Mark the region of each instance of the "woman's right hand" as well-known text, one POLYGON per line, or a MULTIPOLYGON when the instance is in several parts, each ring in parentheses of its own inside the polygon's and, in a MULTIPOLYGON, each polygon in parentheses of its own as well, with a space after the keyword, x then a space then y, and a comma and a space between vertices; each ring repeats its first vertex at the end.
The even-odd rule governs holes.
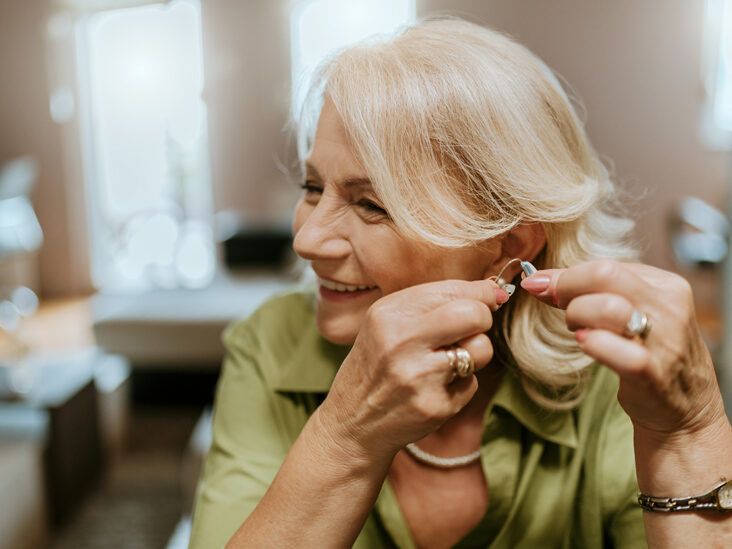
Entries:
POLYGON ((449 280, 418 285, 384 296, 369 308, 351 351, 342 364, 325 401, 318 411, 319 421, 340 447, 368 460, 381 458, 389 460, 408 443, 418 440, 432 432, 466 405, 475 393, 478 385, 475 376, 456 379, 448 364, 446 348, 455 343, 468 350, 475 362, 476 371, 489 363, 493 355, 493 347, 486 333, 492 325, 493 314, 503 302, 508 301, 508 295, 491 280, 473 281, 449 280))

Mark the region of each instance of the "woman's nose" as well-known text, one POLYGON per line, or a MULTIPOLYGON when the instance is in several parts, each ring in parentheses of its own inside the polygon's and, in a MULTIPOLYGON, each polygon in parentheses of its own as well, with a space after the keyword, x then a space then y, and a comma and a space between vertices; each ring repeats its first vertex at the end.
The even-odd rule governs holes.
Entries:
POLYGON ((309 260, 326 259, 338 259, 346 257, 351 252, 351 246, 343 227, 342 220, 335 212, 328 212, 322 202, 306 214, 297 211, 293 225, 294 232, 293 249, 301 257, 309 260))

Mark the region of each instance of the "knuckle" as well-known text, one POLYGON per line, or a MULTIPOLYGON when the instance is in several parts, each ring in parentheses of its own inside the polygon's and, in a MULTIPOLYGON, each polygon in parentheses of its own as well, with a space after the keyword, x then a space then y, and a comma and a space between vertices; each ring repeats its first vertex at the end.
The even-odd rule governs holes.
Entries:
POLYGON ((677 322, 684 323, 691 317, 694 316, 694 298, 692 286, 686 279, 671 272, 664 282, 660 292, 665 296, 663 307, 668 315, 677 322))
POLYGON ((424 395, 420 395, 414 402, 414 409, 420 420, 426 423, 432 423, 444 420, 450 413, 434 399, 424 395))
POLYGON ((647 387, 657 387, 657 379, 655 373, 651 367, 647 364, 643 364, 636 367, 635 375, 638 380, 642 384, 647 387))
POLYGON ((669 279, 669 283, 672 285, 673 289, 681 295, 688 296, 692 295, 692 289, 691 285, 688 280, 683 277, 679 275, 674 273, 670 273, 669 279))
POLYGON ((691 284, 684 278, 678 275, 674 274, 670 277, 671 289, 672 294, 678 296, 679 301, 687 308, 693 307, 694 298, 693 295, 693 290, 691 284))
POLYGON ((590 272, 590 276, 593 282, 597 284, 604 285, 618 276, 621 267, 617 261, 609 259, 600 259, 592 262, 592 267, 590 272))
POLYGON ((646 353, 642 356, 638 356, 635 360, 631 361, 626 365, 630 373, 641 383, 647 386, 652 386, 656 384, 657 378, 653 362, 651 359, 650 353, 646 353))
POLYGON ((413 372, 408 368, 395 366, 389 370, 389 382, 393 387, 404 389, 413 387, 415 378, 413 372))
POLYGON ((583 298, 579 297, 574 299, 568 303, 565 312, 565 318, 568 323, 572 321, 577 320, 581 315, 583 298))
POLYGON ((463 287, 464 281, 456 280, 447 280, 442 283, 442 291, 445 296, 452 298, 459 298, 463 296, 463 287))
POLYGON ((386 309, 385 305, 379 301, 375 301, 367 310, 365 316, 365 321, 370 325, 380 326, 382 320, 385 315, 386 309))
POLYGON ((389 356, 400 349, 404 341, 404 336, 405 331, 400 329, 395 329, 393 319, 391 319, 386 307, 378 304, 374 304, 367 310, 365 318, 365 324, 369 333, 369 338, 374 348, 375 353, 383 359, 389 356))
POLYGON ((491 327, 492 323, 492 316, 488 307, 484 304, 480 302, 467 300, 462 300, 454 302, 450 310, 449 317, 449 321, 453 323, 460 323, 466 325, 466 329, 477 332, 485 331, 491 327))
POLYGON ((387 364, 393 363, 398 356, 398 352, 401 350, 402 342, 399 337, 398 330, 392 330, 388 325, 377 323, 369 325, 368 334, 366 338, 368 348, 368 352, 377 362, 387 364))
POLYGON ((604 300, 603 311, 607 319, 612 320, 620 319, 626 321, 629 314, 629 305, 624 299, 616 295, 608 295, 604 300))
POLYGON ((379 328, 374 336, 375 347, 382 360, 389 361, 395 358, 401 347, 402 342, 397 332, 393 330, 390 330, 385 327, 379 328))

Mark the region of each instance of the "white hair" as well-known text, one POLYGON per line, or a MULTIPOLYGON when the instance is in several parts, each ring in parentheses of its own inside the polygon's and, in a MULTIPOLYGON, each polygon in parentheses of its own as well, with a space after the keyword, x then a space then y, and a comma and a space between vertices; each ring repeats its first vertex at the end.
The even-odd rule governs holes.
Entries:
MULTIPOLYGON (((343 50, 321 65, 306 100, 299 126, 298 150, 302 161, 307 157, 313 141, 318 116, 326 95, 336 108, 378 196, 403 235, 445 247, 469 246, 498 236, 524 223, 541 223, 548 239, 545 248, 533 261, 538 268, 561 268, 599 257, 634 260, 638 253, 629 236, 634 224, 621 211, 617 189, 591 145, 570 102, 552 71, 526 48, 501 33, 461 20, 440 18, 417 23, 386 39, 369 40, 343 50)), ((556 409, 574 406, 581 396, 591 359, 579 349, 560 312, 519 291, 503 308, 493 331, 497 354, 516 368, 529 395, 543 406, 556 409)))

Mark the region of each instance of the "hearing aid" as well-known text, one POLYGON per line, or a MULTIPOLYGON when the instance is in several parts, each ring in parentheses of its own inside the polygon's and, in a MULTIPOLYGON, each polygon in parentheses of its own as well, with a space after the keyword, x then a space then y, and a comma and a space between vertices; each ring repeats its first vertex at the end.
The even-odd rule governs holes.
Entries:
POLYGON ((513 258, 506 263, 496 276, 494 275, 488 278, 493 281, 508 294, 509 298, 515 293, 516 286, 506 281, 502 276, 508 267, 514 263, 519 262, 522 270, 522 278, 530 276, 536 273, 537 270, 533 264, 528 261, 517 258, 513 258))

